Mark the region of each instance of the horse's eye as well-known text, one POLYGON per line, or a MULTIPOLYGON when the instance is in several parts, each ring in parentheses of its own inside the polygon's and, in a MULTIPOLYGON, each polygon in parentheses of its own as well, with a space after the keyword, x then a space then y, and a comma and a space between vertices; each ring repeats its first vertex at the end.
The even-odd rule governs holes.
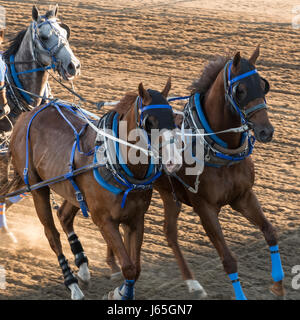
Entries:
POLYGON ((247 92, 246 88, 242 85, 238 85, 236 88, 235 95, 237 100, 240 101, 241 101, 246 97, 247 93, 247 92))
POLYGON ((40 38, 42 41, 46 41, 50 38, 48 36, 42 35, 41 34, 40 38))

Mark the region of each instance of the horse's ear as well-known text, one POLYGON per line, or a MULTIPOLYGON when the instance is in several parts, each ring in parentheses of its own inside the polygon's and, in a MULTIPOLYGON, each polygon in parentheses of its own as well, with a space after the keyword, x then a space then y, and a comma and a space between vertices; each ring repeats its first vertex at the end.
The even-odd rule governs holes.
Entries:
POLYGON ((34 5, 33 4, 32 13, 32 19, 35 21, 37 21, 39 16, 39 12, 36 6, 34 5))
POLYGON ((54 10, 53 8, 54 17, 57 17, 58 13, 58 4, 56 4, 54 10))
POLYGON ((4 30, 1 30, 0 33, 0 44, 3 42, 4 38, 4 30))
POLYGON ((143 99, 145 105, 146 104, 151 102, 151 97, 148 91, 146 90, 145 89, 142 82, 141 82, 138 87, 139 96, 143 99))
POLYGON ((168 96, 168 94, 171 88, 171 77, 169 77, 165 86, 165 87, 161 93, 163 96, 163 97, 167 98, 168 96))
POLYGON ((238 70, 240 66, 241 59, 240 52, 237 52, 234 57, 233 61, 233 65, 236 70, 238 70))
POLYGON ((256 48, 252 55, 249 59, 249 62, 254 65, 255 65, 256 61, 259 56, 260 52, 260 43, 256 48))

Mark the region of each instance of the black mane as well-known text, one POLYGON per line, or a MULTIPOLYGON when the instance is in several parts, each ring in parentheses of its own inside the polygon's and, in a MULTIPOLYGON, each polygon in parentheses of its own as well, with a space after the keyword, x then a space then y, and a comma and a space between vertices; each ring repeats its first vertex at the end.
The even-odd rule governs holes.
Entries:
POLYGON ((7 50, 3 53, 3 58, 4 56, 5 61, 8 61, 10 56, 16 54, 19 49, 19 48, 26 33, 27 29, 21 31, 9 42, 9 46, 7 50))

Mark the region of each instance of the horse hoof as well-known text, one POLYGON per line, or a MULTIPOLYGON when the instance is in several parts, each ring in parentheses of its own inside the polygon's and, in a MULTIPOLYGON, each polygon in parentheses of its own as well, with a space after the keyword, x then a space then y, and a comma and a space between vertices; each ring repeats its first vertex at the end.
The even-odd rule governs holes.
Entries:
POLYGON ((276 296, 276 297, 283 298, 285 295, 285 290, 283 286, 283 281, 281 280, 282 281, 274 282, 273 286, 270 287, 270 292, 276 296))
POLYGON ((110 280, 114 281, 118 280, 117 281, 123 280, 123 275, 121 271, 119 272, 117 272, 110 275, 110 280))
POLYGON ((133 290, 133 294, 131 298, 125 297, 125 299, 124 298, 124 294, 123 289, 119 289, 123 286, 115 288, 112 292, 111 290, 107 295, 104 295, 102 299, 104 300, 132 300, 136 299, 134 297, 135 295, 133 290), (121 290, 122 292, 119 291, 121 290))
POLYGON ((104 295, 103 298, 103 300, 116 300, 114 297, 114 291, 110 291, 109 293, 104 295))
POLYGON ((185 281, 188 288, 188 290, 192 299, 196 300, 203 299, 207 297, 207 293, 206 292, 199 282, 196 280, 190 279, 185 281))
POLYGON ((78 277, 83 283, 88 284, 91 278, 89 268, 88 270, 88 265, 85 261, 85 263, 81 264, 79 268, 79 270, 77 274, 78 277))
POLYGON ((82 300, 84 299, 84 295, 80 289, 77 283, 74 283, 68 286, 69 290, 70 288, 71 294, 71 299, 74 300, 82 300))

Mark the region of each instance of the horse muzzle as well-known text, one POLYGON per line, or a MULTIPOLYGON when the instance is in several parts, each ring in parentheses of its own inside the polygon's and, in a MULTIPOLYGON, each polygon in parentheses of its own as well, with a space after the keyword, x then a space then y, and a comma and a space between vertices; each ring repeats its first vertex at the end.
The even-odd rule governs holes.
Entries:
POLYGON ((255 126, 255 124, 253 129, 254 131, 255 137, 259 142, 266 143, 270 142, 272 140, 274 132, 274 127, 271 125, 265 126, 263 127, 259 126, 255 126))

